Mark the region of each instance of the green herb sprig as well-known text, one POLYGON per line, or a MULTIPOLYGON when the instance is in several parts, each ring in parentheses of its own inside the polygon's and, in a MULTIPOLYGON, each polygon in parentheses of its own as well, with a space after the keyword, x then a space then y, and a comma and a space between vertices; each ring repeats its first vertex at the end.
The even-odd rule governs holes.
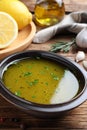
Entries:
POLYGON ((73 45, 76 45, 76 40, 74 39, 68 42, 60 42, 53 44, 50 50, 52 52, 54 52, 61 51, 66 53, 69 52, 69 51, 73 45))

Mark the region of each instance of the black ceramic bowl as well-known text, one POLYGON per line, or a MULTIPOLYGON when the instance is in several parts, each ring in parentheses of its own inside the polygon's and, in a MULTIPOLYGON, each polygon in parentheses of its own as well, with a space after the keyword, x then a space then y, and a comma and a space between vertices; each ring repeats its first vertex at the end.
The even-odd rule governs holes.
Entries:
POLYGON ((31 115, 36 116, 41 118, 45 117, 43 118, 57 117, 64 112, 68 111, 80 105, 85 101, 86 101, 87 97, 87 81, 86 73, 78 64, 67 59, 61 56, 50 52, 42 51, 36 50, 38 51, 29 51, 18 53, 8 56, 8 57, 1 61, 0 66, 0 92, 3 97, 4 97, 13 104, 17 106, 18 107, 31 115), (7 66, 11 63, 17 60, 19 60, 24 58, 28 58, 37 57, 35 56, 39 57, 44 58, 51 61, 59 63, 67 67, 74 75, 75 72, 75 77, 76 75, 77 79, 81 81, 82 87, 80 93, 75 97, 71 100, 67 102, 59 104, 46 105, 34 103, 27 101, 21 98, 16 96, 13 94, 7 89, 2 81, 3 72, 6 67, 7 66))

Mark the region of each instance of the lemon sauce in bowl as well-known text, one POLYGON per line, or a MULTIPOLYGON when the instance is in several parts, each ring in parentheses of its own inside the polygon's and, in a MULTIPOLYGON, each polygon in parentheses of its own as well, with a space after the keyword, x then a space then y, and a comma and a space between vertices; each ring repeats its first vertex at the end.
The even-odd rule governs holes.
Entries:
POLYGON ((79 81, 78 80, 74 74, 66 67, 58 63, 38 57, 29 59, 28 58, 17 61, 13 63, 6 68, 5 68, 2 79, 3 81, 3 82, 7 88, 8 89, 13 93, 19 97, 20 97, 28 101, 41 104, 54 104, 63 103, 68 101, 72 99, 79 93, 80 85, 79 81))

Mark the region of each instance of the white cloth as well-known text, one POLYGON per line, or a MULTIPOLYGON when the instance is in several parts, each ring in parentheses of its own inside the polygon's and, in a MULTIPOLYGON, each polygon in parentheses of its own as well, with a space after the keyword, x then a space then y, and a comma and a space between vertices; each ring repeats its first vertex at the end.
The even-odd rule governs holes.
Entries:
POLYGON ((76 34, 78 34, 83 28, 87 27, 87 12, 83 12, 83 11, 81 12, 74 12, 69 14, 65 16, 63 20, 59 23, 57 23, 57 24, 46 28, 41 30, 36 33, 34 38, 33 41, 35 43, 43 43, 47 41, 53 37, 55 35, 59 34, 60 32, 67 31, 65 32, 69 31, 67 32, 72 32, 76 34))

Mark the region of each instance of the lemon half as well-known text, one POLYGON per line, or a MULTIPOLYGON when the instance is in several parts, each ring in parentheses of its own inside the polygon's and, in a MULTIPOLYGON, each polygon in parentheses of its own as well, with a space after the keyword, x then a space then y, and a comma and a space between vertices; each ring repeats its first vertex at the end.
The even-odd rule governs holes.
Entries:
POLYGON ((18 0, 0 0, 0 11, 5 12, 11 15, 16 21, 18 25, 18 29, 21 30, 26 26, 32 21, 32 15, 28 8, 27 7, 24 3, 18 0))
POLYGON ((13 17, 8 14, 4 12, 0 12, 0 49, 6 48, 7 47, 17 38, 18 34, 18 26, 16 21, 15 21, 13 17))

